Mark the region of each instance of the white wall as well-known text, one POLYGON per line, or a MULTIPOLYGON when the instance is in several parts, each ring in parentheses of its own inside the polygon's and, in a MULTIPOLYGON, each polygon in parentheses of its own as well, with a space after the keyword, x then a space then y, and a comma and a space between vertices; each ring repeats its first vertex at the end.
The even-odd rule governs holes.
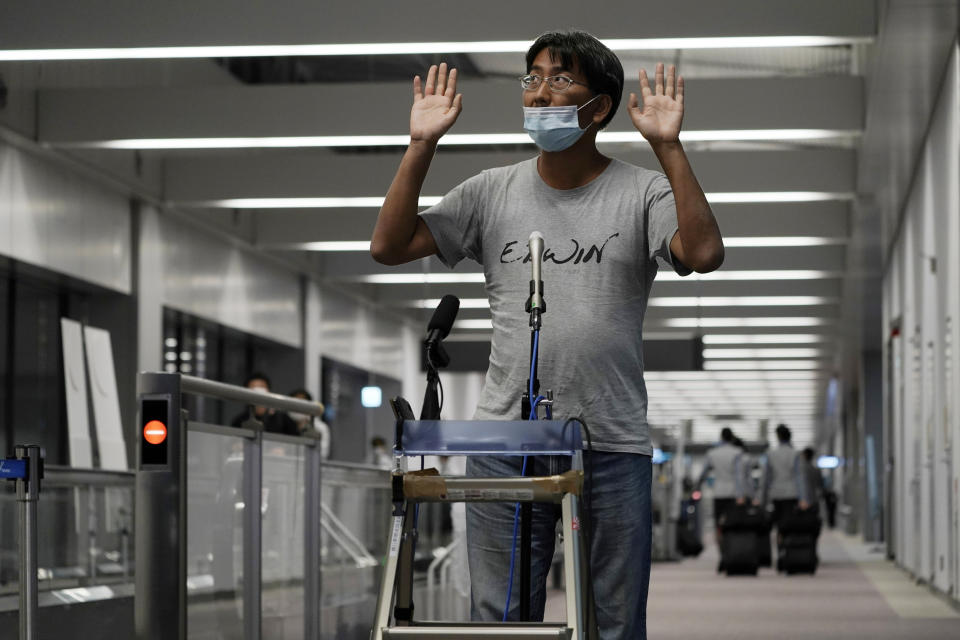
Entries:
POLYGON ((131 230, 128 198, 93 184, 69 170, 0 141, 0 254, 123 293, 131 293, 131 230))
POLYGON ((960 388, 956 345, 960 339, 960 206, 960 82, 957 50, 955 46, 915 177, 906 203, 904 223, 891 251, 884 279, 884 329, 888 331, 894 319, 902 319, 902 335, 885 343, 885 359, 891 362, 887 388, 889 412, 887 416, 894 463, 892 495, 894 548, 898 563, 939 590, 956 595, 960 573, 960 537, 958 531, 958 497, 954 491, 960 482, 960 454, 952 445, 960 439, 960 421, 956 401, 960 388))
POLYGON ((320 364, 321 357, 326 356, 357 367, 398 379, 403 383, 403 395, 413 404, 418 391, 422 395, 422 388, 418 386, 419 370, 419 333, 414 326, 391 314, 387 314, 373 305, 311 281, 307 286, 304 341, 307 388, 318 397, 321 391, 320 364))

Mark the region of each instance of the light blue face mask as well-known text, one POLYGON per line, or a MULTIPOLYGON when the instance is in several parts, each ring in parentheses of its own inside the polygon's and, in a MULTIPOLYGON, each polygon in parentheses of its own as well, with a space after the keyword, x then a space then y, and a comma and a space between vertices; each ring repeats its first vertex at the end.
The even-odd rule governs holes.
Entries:
POLYGON ((545 151, 552 152, 561 151, 570 147, 578 140, 589 127, 581 129, 579 125, 578 111, 588 105, 600 96, 599 94, 579 107, 575 105, 543 107, 523 107, 524 117, 524 129, 538 146, 545 151))

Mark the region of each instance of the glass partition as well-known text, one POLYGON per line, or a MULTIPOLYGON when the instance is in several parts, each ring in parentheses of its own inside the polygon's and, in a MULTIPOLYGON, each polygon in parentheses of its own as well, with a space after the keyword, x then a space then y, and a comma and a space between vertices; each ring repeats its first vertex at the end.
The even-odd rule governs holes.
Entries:
MULTIPOLYGON (((48 466, 38 506, 38 586, 41 592, 63 589, 128 583, 133 581, 133 518, 134 514, 133 473, 70 469, 48 466)), ((0 483, 0 595, 12 595, 18 592, 19 573, 18 514, 14 482, 0 483)))
POLYGON ((266 436, 263 443, 262 490, 261 586, 262 637, 280 640, 303 640, 305 628, 305 609, 304 572, 305 555, 304 538, 305 529, 306 445, 275 441, 266 436))
POLYGON ((245 508, 242 491, 244 476, 244 438, 232 436, 190 431, 188 435, 187 482, 187 637, 208 640, 243 640, 243 555, 244 551, 243 518, 245 508))
POLYGON ((327 463, 321 466, 321 487, 321 636, 323 640, 365 640, 369 637, 382 573, 382 565, 387 551, 391 504, 390 476, 388 471, 373 466, 327 463))

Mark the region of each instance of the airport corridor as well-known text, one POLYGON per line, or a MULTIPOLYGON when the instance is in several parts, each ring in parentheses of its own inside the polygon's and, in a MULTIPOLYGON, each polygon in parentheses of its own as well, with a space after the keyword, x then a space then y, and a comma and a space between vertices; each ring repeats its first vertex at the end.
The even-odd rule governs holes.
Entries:
MULTIPOLYGON (((761 569, 758 576, 728 577, 715 571, 719 555, 711 539, 699 558, 687 558, 680 562, 660 562, 653 565, 648 606, 648 636, 656 640, 688 640, 694 638, 717 640, 755 640, 777 638, 793 640, 846 640, 943 639, 960 637, 960 612, 922 586, 916 585, 904 572, 885 560, 880 549, 834 531, 824 531, 819 540, 820 567, 815 575, 784 576, 771 569, 761 569)), ((562 592, 553 592, 548 602, 547 619, 563 620, 562 592)))

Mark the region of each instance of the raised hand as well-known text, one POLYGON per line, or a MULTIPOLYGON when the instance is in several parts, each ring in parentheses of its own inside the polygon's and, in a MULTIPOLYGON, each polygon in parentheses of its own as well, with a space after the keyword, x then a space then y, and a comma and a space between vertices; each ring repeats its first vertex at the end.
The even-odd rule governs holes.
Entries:
POLYGON ((413 83, 414 101, 411 112, 410 127, 411 142, 426 142, 434 144, 451 128, 462 110, 462 94, 456 94, 457 69, 451 69, 448 76, 446 63, 440 63, 439 68, 435 65, 431 66, 427 74, 426 85, 422 89, 420 76, 416 76, 413 83))
POLYGON ((635 127, 651 144, 665 142, 678 142, 683 116, 683 102, 684 82, 682 76, 676 78, 676 69, 674 65, 670 66, 664 83, 664 64, 657 63, 655 79, 655 90, 651 90, 646 72, 641 68, 639 76, 643 101, 642 108, 638 102, 637 96, 634 92, 629 95, 628 112, 635 127))

